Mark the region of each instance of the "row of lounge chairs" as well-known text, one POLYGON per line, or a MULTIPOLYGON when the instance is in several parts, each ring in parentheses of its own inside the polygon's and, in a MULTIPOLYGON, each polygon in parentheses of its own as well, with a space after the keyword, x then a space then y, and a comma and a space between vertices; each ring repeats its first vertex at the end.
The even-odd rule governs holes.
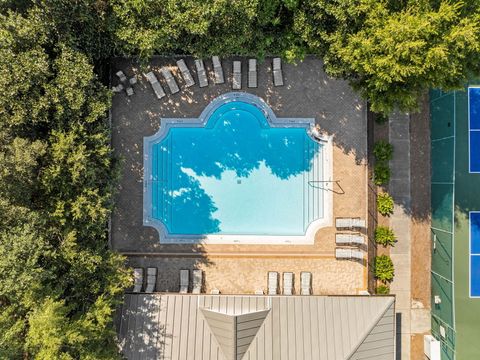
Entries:
MULTIPOLYGON (((312 274, 309 272, 301 272, 300 275, 301 280, 301 284, 300 295, 311 295, 312 291, 312 274)), ((294 272, 283 272, 283 295, 293 295, 294 291, 294 272)), ((279 285, 279 273, 271 271, 272 272, 268 272, 268 295, 278 295, 279 285)), ((263 291, 258 291, 257 294, 263 294, 263 291)))
MULTIPOLYGON (((341 233, 336 233, 335 238, 336 245, 345 246, 365 245, 366 239, 358 230, 366 227, 366 222, 364 219, 356 218, 336 218, 336 222, 335 224, 337 229, 355 231, 357 232, 341 233)), ((358 249, 350 247, 337 247, 335 250, 335 256, 337 259, 356 260, 364 261, 364 253, 358 249)))
MULTIPOLYGON (((144 286, 144 268, 134 268, 134 280, 133 293, 141 293, 143 288, 145 293, 153 293, 155 290, 157 279, 157 267, 147 267, 147 275, 145 287, 144 286)), ((192 271, 192 294, 199 294, 202 292, 203 284, 203 274, 202 270, 196 269, 192 271)), ((179 293, 188 293, 189 289, 189 270, 183 269, 180 272, 180 284, 179 293)))
MULTIPOLYGON (((115 92, 120 92, 124 89, 129 97, 134 94, 132 85, 137 82, 136 76, 128 79, 123 71, 119 70, 116 74, 121 83, 111 89, 115 92)), ((160 99, 167 95, 154 72, 150 71, 144 75, 151 86, 157 98, 160 99)), ((178 68, 185 83, 185 87, 190 87, 195 85, 195 81, 184 59, 181 59, 176 62, 178 68)), ((160 71, 172 95, 180 91, 179 87, 172 73, 168 67, 162 67, 160 71)), ((213 56, 212 61, 214 76, 214 84, 223 84, 225 81, 223 69, 219 56, 213 56)), ((257 59, 248 59, 248 88, 255 88, 258 86, 257 79, 257 59)), ((241 61, 233 61, 232 89, 239 90, 242 88, 242 75, 241 71, 242 65, 241 61)), ((272 63, 273 81, 275 86, 283 86, 283 76, 281 62, 281 58, 274 58, 272 63)), ((208 86, 208 79, 203 60, 197 58, 195 65, 199 87, 204 87, 208 86)))

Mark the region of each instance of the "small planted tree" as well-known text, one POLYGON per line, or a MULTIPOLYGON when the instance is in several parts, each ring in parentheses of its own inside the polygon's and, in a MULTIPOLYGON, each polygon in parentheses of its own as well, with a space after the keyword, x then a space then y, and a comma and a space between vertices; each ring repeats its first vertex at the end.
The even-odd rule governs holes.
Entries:
POLYGON ((378 162, 388 161, 392 159, 393 155, 393 145, 385 141, 381 140, 377 142, 376 142, 374 146, 373 152, 375 157, 378 162))
POLYGON ((390 289, 388 285, 382 284, 376 288, 376 294, 381 295, 388 295, 390 293, 390 289))
POLYGON ((394 276, 394 268, 393 263, 390 257, 386 255, 375 256, 374 267, 374 273, 376 278, 385 284, 392 281, 394 276))
POLYGON ((388 165, 384 162, 380 162, 375 165, 374 170, 374 176, 373 180, 375 184, 379 186, 384 185, 388 183, 390 179, 390 169, 388 165))
POLYGON ((387 193, 382 193, 377 196, 377 209, 380 214, 384 216, 388 216, 392 214, 393 214, 394 206, 394 202, 392 197, 387 193))
POLYGON ((376 243, 384 246, 385 247, 390 245, 391 246, 395 245, 396 238, 394 233, 393 230, 388 227, 380 226, 378 226, 375 230, 375 241, 376 243))

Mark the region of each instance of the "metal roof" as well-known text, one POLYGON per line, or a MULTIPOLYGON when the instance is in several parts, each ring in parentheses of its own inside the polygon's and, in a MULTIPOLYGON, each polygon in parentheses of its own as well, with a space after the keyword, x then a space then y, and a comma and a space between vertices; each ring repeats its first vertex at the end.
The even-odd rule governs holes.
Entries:
POLYGON ((189 295, 167 294, 126 294, 124 303, 119 313, 117 326, 121 350, 127 359, 142 359, 261 360, 294 360, 321 359, 329 360, 352 359, 372 359, 379 360, 394 359, 395 331, 394 296, 262 296, 240 295, 189 295))

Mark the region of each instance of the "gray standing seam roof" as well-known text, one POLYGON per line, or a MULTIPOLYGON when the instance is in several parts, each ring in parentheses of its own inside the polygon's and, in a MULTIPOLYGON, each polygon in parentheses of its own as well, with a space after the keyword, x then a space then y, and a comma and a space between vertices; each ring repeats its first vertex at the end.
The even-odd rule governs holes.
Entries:
POLYGON ((167 294, 126 294, 124 303, 117 319, 117 328, 121 350, 127 359, 144 359, 259 360, 296 360, 320 359, 330 360, 353 359, 394 360, 395 330, 394 297, 388 296, 270 296, 235 295, 189 295, 167 294))

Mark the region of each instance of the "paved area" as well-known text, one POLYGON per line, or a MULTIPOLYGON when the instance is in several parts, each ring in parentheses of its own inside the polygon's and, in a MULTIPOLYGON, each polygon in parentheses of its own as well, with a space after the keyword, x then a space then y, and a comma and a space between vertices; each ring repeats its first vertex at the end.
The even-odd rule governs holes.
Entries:
POLYGON ((389 187, 389 191, 395 202, 394 214, 390 217, 390 227, 394 230, 398 241, 389 251, 395 268, 395 276, 391 286, 391 293, 395 294, 397 299, 396 305, 397 317, 397 359, 412 359, 411 342, 413 334, 428 332, 430 325, 430 312, 425 308, 429 306, 412 297, 412 225, 411 168, 410 114, 395 113, 390 117, 389 126, 389 141, 394 147, 394 157, 390 163, 392 176, 389 187))
MULTIPOLYGON (((139 263, 144 255, 166 270, 166 261, 174 261, 179 264, 175 269, 205 267, 208 288, 211 284, 228 293, 248 293, 265 284, 266 271, 312 271, 317 293, 347 294, 366 287, 365 266, 357 263, 334 260, 334 227, 326 227, 316 232, 314 245, 161 245, 156 230, 142 225, 143 167, 143 137, 152 135, 157 131, 162 117, 197 117, 210 101, 221 94, 231 91, 231 69, 233 60, 242 60, 243 71, 247 69, 247 60, 238 58, 223 60, 226 84, 214 85, 210 59, 205 60, 209 81, 208 87, 200 88, 196 85, 186 89, 177 71, 174 58, 158 57, 152 60, 149 66, 156 74, 168 94, 165 98, 158 100, 144 77, 140 65, 126 59, 116 59, 113 66, 113 74, 120 69, 130 76, 137 74, 140 83, 134 85, 135 95, 127 98, 123 92, 114 96, 111 115, 112 123, 112 144, 116 153, 122 160, 121 179, 116 200, 116 209, 111 220, 111 243, 113 248, 130 256, 132 264, 139 263), (161 66, 170 67, 181 89, 179 93, 171 95, 159 72, 161 66), (225 278, 225 283, 215 284, 219 278, 225 278), (231 279, 238 279, 236 284, 230 284, 231 279)), ((365 103, 353 91, 346 82, 332 79, 323 72, 321 61, 313 57, 308 57, 297 65, 283 64, 285 87, 274 87, 272 83, 271 58, 258 65, 258 89, 247 88, 246 71, 243 72, 242 90, 261 96, 279 117, 314 117, 324 133, 333 136, 333 177, 337 182, 333 196, 333 217, 351 216, 366 217, 367 207, 366 193, 367 185, 366 154, 367 143, 365 103)), ((175 288, 174 284, 160 282, 158 290, 175 288)), ((186 62, 196 79, 192 58, 187 58, 186 62)), ((112 76, 114 86, 117 80, 112 76)))

